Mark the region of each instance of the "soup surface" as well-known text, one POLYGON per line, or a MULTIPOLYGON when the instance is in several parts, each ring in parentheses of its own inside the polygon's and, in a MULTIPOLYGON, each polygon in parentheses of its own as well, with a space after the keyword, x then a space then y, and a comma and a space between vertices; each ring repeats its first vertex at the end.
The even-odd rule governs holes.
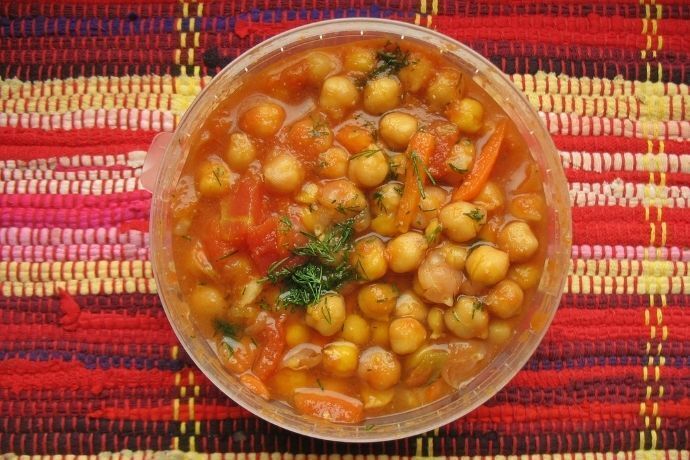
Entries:
POLYGON ((265 68, 219 105, 197 131, 172 200, 173 254, 177 277, 192 319, 214 345, 221 364, 251 391, 268 399, 280 399, 301 413, 341 423, 357 423, 368 417, 411 410, 459 389, 489 363, 511 336, 539 281, 544 259, 545 205, 540 175, 514 125, 492 99, 446 58, 417 45, 372 39, 304 52, 265 68))

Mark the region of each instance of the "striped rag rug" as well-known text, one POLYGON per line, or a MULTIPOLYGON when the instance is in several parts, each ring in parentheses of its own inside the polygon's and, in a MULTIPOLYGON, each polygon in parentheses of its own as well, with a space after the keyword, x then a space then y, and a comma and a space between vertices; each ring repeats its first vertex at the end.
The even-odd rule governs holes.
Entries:
POLYGON ((384 459, 416 456, 527 460, 616 459, 688 460, 690 439, 690 28, 690 3, 686 0, 482 0, 471 2, 456 0, 62 0, 58 1, 2 0, 0 8, 0 459, 31 455, 45 459, 73 459, 75 455, 101 459, 205 458, 222 459, 384 459), (348 16, 385 17, 427 26, 468 44, 503 70, 540 113, 557 146, 568 179, 574 219, 574 245, 565 296, 543 344, 517 377, 490 401, 467 416, 433 432, 394 442, 370 444, 340 444, 294 435, 263 422, 232 403, 202 375, 176 341, 159 302, 149 260, 147 234, 150 196, 138 183, 144 151, 156 133, 173 130, 188 104, 215 73, 246 49, 275 34, 313 21, 348 16))

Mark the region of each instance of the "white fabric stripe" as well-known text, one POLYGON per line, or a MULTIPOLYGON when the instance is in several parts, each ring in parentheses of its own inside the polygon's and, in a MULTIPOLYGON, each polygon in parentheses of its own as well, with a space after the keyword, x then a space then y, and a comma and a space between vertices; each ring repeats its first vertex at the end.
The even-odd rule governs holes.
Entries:
POLYGON ((45 130, 58 129, 69 130, 87 128, 117 128, 122 129, 164 131, 172 132, 176 126, 175 114, 168 111, 140 109, 88 109, 59 114, 49 115, 33 113, 29 114, 14 114, 0 113, 0 127, 40 128, 45 130))
POLYGON ((561 135, 606 136, 610 135, 634 138, 682 140, 690 139, 690 121, 646 122, 624 119, 617 119, 597 117, 581 117, 575 114, 561 113, 552 113, 538 112, 540 116, 546 125, 548 132, 553 135, 561 135))
POLYGON ((4 160, 0 160, 0 168, 7 169, 27 168, 31 169, 52 170, 61 167, 69 168, 82 167, 94 167, 127 166, 131 168, 137 168, 142 166, 145 158, 146 152, 142 151, 132 151, 125 154, 101 155, 75 155, 56 158, 55 157, 34 159, 30 160, 16 160, 12 159, 4 160))
POLYGON ((140 169, 126 169, 110 170, 96 169, 73 171, 63 171, 32 169, 0 169, 0 181, 43 180, 72 181, 86 181, 128 179, 140 176, 140 169))
POLYGON ((690 248, 683 248, 675 246, 665 247, 653 247, 622 245, 573 245, 572 250, 572 258, 586 260, 619 259, 654 260, 690 261, 690 248))
POLYGON ((0 181, 0 193, 7 194, 67 194, 98 195, 127 192, 144 189, 143 188, 137 176, 125 179, 83 180, 84 181, 68 180, 52 180, 36 179, 22 180, 0 181))
POLYGON ((559 151, 563 167, 594 172, 617 171, 663 172, 668 173, 690 173, 690 154, 643 153, 621 152, 611 152, 559 151))
POLYGON ((138 247, 147 247, 149 243, 149 233, 135 230, 122 231, 115 227, 82 228, 78 229, 57 227, 51 228, 9 227, 0 227, 0 245, 54 245, 109 244, 133 244, 138 247))
POLYGON ((575 206, 611 206, 615 205, 632 207, 637 206, 687 208, 690 200, 690 186, 663 186, 640 183, 629 183, 619 179, 611 182, 595 183, 586 183, 576 182, 568 184, 571 203, 575 206))
POLYGON ((35 296, 44 297, 56 295, 60 289, 64 289, 71 295, 103 294, 107 295, 129 293, 136 293, 153 294, 157 293, 156 284, 154 278, 97 278, 93 279, 60 281, 32 282, 23 283, 19 282, 0 282, 0 292, 5 296, 35 296))
POLYGON ((58 245, 26 245, 20 246, 0 245, 0 260, 7 261, 22 261, 37 262, 60 261, 107 260, 149 260, 149 248, 132 244, 76 244, 70 245, 60 244, 58 245))

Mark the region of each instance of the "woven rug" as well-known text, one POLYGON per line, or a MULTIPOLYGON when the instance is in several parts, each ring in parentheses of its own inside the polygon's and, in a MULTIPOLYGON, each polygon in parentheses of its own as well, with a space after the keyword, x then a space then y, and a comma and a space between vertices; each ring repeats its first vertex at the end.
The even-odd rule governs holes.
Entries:
POLYGON ((551 0, 544 2, 524 0, 465 2, 457 0, 234 0, 230 1, 110 0, 42 2, 0 0, 0 431, 0 456, 6 460, 19 455, 96 455, 100 458, 137 459, 222 455, 209 458, 235 459, 354 458, 384 459, 414 456, 519 456, 542 459, 689 459, 690 434, 690 116, 690 4, 685 0, 551 0), (245 49, 275 34, 306 23, 345 16, 386 17, 434 28, 473 47, 507 73, 540 113, 558 148, 569 183, 574 219, 574 245, 566 292, 553 324, 536 354, 506 388, 472 414, 433 432, 394 442, 370 444, 338 444, 295 435, 270 425, 239 408, 204 378, 175 340, 158 299, 148 257, 148 219, 150 196, 138 183, 145 150, 156 132, 173 130, 188 104, 213 75, 245 49))

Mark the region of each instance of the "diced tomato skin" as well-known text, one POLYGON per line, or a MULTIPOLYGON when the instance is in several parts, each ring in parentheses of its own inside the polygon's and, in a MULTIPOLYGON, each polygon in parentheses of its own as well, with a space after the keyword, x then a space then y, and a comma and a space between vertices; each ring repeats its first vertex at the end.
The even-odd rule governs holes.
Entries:
POLYGON ((249 333, 258 341, 258 355, 252 369, 254 374, 262 381, 266 382, 269 377, 276 371, 281 362, 285 346, 285 331, 284 324, 286 319, 286 315, 275 316, 267 312, 262 311, 257 318, 255 323, 245 331, 249 333))
POLYGON ((287 251, 283 250, 279 244, 278 218, 272 217, 261 224, 252 228, 252 231, 247 233, 246 242, 251 257, 261 273, 265 273, 269 266, 287 255, 287 251))

